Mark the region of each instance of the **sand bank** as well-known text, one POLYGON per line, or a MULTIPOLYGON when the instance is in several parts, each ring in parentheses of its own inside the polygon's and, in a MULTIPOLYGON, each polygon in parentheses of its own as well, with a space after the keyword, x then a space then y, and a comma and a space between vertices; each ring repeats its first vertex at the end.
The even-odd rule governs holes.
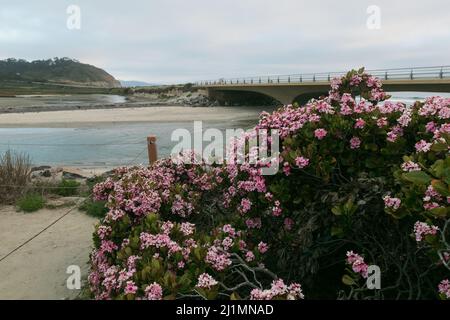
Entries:
POLYGON ((104 124, 108 124, 134 122, 166 122, 195 121, 199 120, 206 121, 224 121, 247 120, 255 120, 263 109, 260 107, 194 107, 170 106, 155 106, 153 107, 125 108, 113 109, 77 110, 64 111, 36 112, 0 114, 0 127, 63 127, 98 126, 104 124))
MULTIPOLYGON (((90 217, 78 210, 74 210, 53 226, 0 262, 0 299, 71 299, 76 297, 80 294, 80 290, 69 290, 65 284, 68 276, 66 272, 69 265, 78 265, 81 269, 82 277, 87 278, 89 255, 92 245, 92 235, 94 227, 98 220, 90 217)), ((69 208, 49 209, 43 209, 33 213, 16 212, 15 208, 11 206, 0 207, 0 254, 2 258, 9 252, 43 229, 52 222, 67 212, 69 208)))

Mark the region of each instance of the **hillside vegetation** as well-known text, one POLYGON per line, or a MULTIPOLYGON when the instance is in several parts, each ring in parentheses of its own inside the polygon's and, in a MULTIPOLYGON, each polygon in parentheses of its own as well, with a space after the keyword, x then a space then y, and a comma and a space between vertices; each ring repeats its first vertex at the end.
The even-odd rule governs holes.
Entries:
POLYGON ((112 88, 121 86, 119 81, 105 71, 92 65, 80 63, 79 61, 68 58, 56 58, 45 60, 37 60, 29 62, 25 60, 11 58, 4 60, 0 60, 0 81, 4 81, 17 83, 18 87, 22 83, 39 83, 58 84, 74 86, 85 86, 103 88, 112 88))

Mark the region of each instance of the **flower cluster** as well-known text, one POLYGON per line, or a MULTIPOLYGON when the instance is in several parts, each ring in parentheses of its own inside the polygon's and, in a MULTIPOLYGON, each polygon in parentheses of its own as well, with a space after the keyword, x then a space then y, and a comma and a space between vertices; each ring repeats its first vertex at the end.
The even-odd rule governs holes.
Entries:
POLYGON ((145 298, 148 300, 161 300, 163 296, 163 292, 162 288, 158 283, 154 282, 145 288, 145 298))
POLYGON ((401 166, 402 170, 406 172, 418 171, 422 171, 421 170, 420 166, 416 163, 412 161, 405 161, 401 166))
POLYGON ((204 164, 195 165, 185 164, 172 159, 159 160, 151 168, 135 167, 127 169, 121 168, 117 169, 112 177, 94 187, 93 191, 95 200, 105 200, 109 209, 106 220, 117 221, 127 215, 133 219, 137 220, 150 213, 160 213, 161 207, 168 208, 167 213, 182 217, 187 217, 193 214, 203 192, 213 189, 217 184, 220 177, 221 170, 212 170, 208 171, 204 169, 204 164), (184 190, 180 194, 179 190, 184 190))
POLYGON ((304 299, 304 295, 302 291, 301 284, 293 283, 287 286, 282 279, 278 279, 273 281, 270 289, 263 290, 259 289, 254 289, 251 291, 250 298, 252 300, 268 300, 279 299, 284 297, 288 300, 295 300, 304 299))
POLYGON ((438 291, 442 296, 442 297, 446 299, 450 299, 450 281, 447 279, 443 280, 442 280, 438 287, 438 291))
POLYGON ((384 207, 389 208, 395 211, 395 210, 399 209, 399 208, 401 204, 401 200, 398 198, 392 197, 388 195, 387 195, 383 198, 385 205, 386 206, 384 207))
POLYGON ((345 255, 347 255, 347 259, 346 260, 347 264, 351 266, 353 271, 354 272, 360 274, 363 278, 367 278, 368 274, 368 265, 364 262, 364 258, 356 253, 352 252, 354 251, 350 251, 345 255))
POLYGON ((414 230, 415 238, 417 242, 421 242, 424 238, 425 236, 430 235, 436 235, 439 230, 439 227, 432 225, 430 225, 424 222, 417 221, 414 226, 414 230))
POLYGON ((218 284, 218 283, 213 277, 206 273, 202 273, 198 278, 198 280, 197 287, 202 288, 211 289, 211 287, 212 287, 218 284))

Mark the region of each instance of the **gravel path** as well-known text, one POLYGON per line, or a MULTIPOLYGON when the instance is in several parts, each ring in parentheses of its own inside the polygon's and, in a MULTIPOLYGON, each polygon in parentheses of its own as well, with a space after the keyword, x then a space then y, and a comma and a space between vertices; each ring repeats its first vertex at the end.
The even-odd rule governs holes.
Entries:
MULTIPOLYGON (((82 278, 86 278, 88 269, 88 261, 92 243, 92 235, 97 219, 89 217, 85 213, 74 210, 54 225, 2 261, 0 261, 0 299, 72 299, 78 296, 81 291, 67 289, 66 282, 68 275, 66 271, 68 266, 77 265, 81 267, 82 278)), ((37 212, 25 214, 17 211, 11 206, 2 206, 0 210, 0 260, 8 253, 42 230, 58 218, 67 213, 70 208, 48 209, 43 209, 37 212)))

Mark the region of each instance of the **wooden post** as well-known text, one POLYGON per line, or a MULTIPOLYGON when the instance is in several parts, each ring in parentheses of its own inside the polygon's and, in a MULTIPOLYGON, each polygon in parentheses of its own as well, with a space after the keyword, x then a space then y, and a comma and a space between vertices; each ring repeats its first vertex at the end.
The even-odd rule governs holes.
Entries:
POLYGON ((149 164, 152 165, 157 159, 157 149, 156 140, 157 140, 156 136, 152 135, 147 137, 147 142, 148 152, 149 164))

